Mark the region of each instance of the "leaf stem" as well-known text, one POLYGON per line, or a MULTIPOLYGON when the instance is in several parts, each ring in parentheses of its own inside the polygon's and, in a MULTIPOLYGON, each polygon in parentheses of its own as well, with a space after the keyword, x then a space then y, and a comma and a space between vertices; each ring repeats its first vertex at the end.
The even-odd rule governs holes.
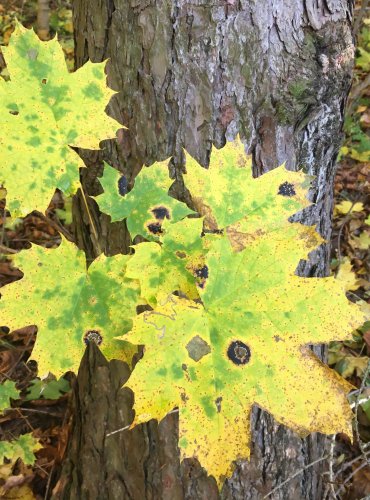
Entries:
POLYGON ((99 243, 99 238, 97 230, 95 225, 90 211, 85 193, 81 182, 80 185, 80 189, 89 220, 91 228, 95 241, 98 252, 99 254, 103 253, 99 243))

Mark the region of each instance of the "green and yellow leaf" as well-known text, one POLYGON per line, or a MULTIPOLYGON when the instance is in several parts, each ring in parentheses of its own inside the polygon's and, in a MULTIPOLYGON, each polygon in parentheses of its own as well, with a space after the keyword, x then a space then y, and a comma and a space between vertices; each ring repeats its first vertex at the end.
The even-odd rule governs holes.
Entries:
POLYGON ((358 289, 361 285, 361 281, 357 278, 355 273, 352 270, 352 266, 351 261, 349 257, 344 257, 340 263, 339 268, 336 274, 336 279, 340 281, 346 291, 353 291, 358 289))
POLYGON ((60 398, 64 394, 70 391, 71 387, 69 382, 66 378, 62 377, 58 380, 49 377, 45 379, 35 379, 31 381, 28 390, 27 394, 24 399, 27 401, 36 400, 42 398, 55 400, 60 398))
POLYGON ((34 452, 42 448, 37 439, 35 439, 30 433, 19 436, 16 440, 10 441, 0 441, 0 460, 3 462, 5 458, 14 462, 16 460, 19 458, 27 465, 32 465, 35 460, 35 456, 34 452))
POLYGON ((186 205, 171 197, 168 193, 169 189, 173 182, 168 175, 168 161, 158 162, 150 167, 144 167, 136 178, 134 188, 127 194, 127 179, 115 169, 105 164, 103 176, 99 179, 105 192, 95 198, 101 211, 111 217, 112 222, 127 219, 127 226, 132 238, 139 234, 149 240, 157 240, 162 232, 162 225, 165 219, 173 223, 179 221, 192 212, 186 205))
POLYGON ((115 137, 117 129, 122 126, 106 114, 105 109, 114 92, 106 86, 105 63, 94 64, 89 62, 73 74, 68 72, 62 49, 57 39, 42 43, 32 30, 27 30, 18 23, 8 46, 2 49, 11 81, 0 80, 0 153, 2 161, 1 165, 0 182, 7 190, 7 207, 13 216, 24 216, 33 210, 45 212, 57 187, 67 194, 74 193, 79 184, 79 169, 83 164, 78 155, 70 146, 92 149, 99 149, 99 145, 102 140, 115 137))
POLYGON ((167 300, 168 296, 177 291, 193 299, 199 297, 196 285, 196 270, 202 268, 203 257, 206 252, 201 237, 203 225, 203 219, 197 218, 187 218, 175 224, 163 223, 164 234, 161 238, 161 244, 153 242, 146 242, 133 246, 135 253, 128 263, 126 277, 137 279, 140 283, 142 297, 152 306, 167 300))
POLYGON ((334 210, 336 215, 346 215, 350 213, 359 212, 363 211, 364 210, 364 206, 362 202, 352 203, 353 202, 346 200, 342 200, 339 204, 335 205, 335 209, 334 210))
POLYGON ((184 181, 191 194, 194 205, 200 214, 205 216, 206 222, 211 229, 221 229, 236 223, 242 224, 243 217, 248 217, 246 228, 251 235, 260 236, 256 231, 267 231, 275 227, 278 222, 285 224, 289 216, 308 206, 310 203, 306 197, 310 181, 310 177, 300 172, 287 171, 283 166, 273 170, 264 175, 265 179, 259 178, 252 181, 252 158, 246 155, 242 142, 238 138, 233 142, 227 143, 225 147, 219 150, 213 149, 208 170, 203 168, 190 155, 186 154, 186 173, 184 181))
POLYGON ((2 384, 0 386, 0 412, 3 412, 5 409, 10 408, 11 404, 10 399, 19 399, 19 392, 16 388, 16 384, 13 381, 7 380, 2 384))
POLYGON ((39 375, 43 376, 50 372, 59 377, 68 371, 77 372, 87 341, 95 341, 108 359, 115 358, 130 362, 133 354, 133 347, 114 339, 129 330, 139 302, 139 289, 138 282, 125 278, 125 271, 129 256, 125 255, 117 255, 113 257, 100 256, 86 269, 85 255, 72 244, 63 239, 61 244, 56 250, 33 245, 30 250, 25 250, 14 256, 14 263, 25 275, 20 281, 2 287, 0 305, 1 324, 13 330, 29 325, 36 325, 38 329, 37 339, 31 357, 38 362, 39 375))

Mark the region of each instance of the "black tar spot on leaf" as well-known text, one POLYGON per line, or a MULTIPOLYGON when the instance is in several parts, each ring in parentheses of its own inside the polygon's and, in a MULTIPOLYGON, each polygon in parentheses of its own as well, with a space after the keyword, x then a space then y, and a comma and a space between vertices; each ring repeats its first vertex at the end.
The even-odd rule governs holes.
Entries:
POLYGON ((152 223, 148 224, 147 229, 148 227, 149 232, 155 235, 160 234, 164 233, 163 232, 161 225, 158 221, 157 223, 152 223))
POLYGON ((286 182, 285 182, 279 186, 279 189, 278 194, 289 197, 296 195, 296 192, 293 184, 286 182))
POLYGON ((122 175, 118 181, 118 189, 119 193, 121 196, 125 196, 127 194, 128 190, 128 182, 126 176, 122 175))
POLYGON ((161 220, 161 221, 165 219, 170 219, 170 215, 169 211, 166 207, 162 206, 152 209, 152 212, 157 220, 161 220))
POLYGON ((89 344, 87 343, 93 342, 97 345, 99 346, 102 344, 103 338, 99 331, 95 330, 90 330, 86 332, 84 336, 84 341, 87 346, 89 344))
POLYGON ((251 352, 249 347, 241 341, 233 341, 229 346, 227 352, 228 357, 234 364, 238 365, 247 364, 249 361, 251 356, 251 352))
POLYGON ((220 413, 221 411, 221 407, 222 399, 223 399, 222 397, 218 397, 215 401, 216 409, 217 407, 217 412, 220 413))
POLYGON ((209 271, 207 266, 205 264, 204 266, 195 270, 195 274, 198 278, 207 279, 209 275, 209 271))

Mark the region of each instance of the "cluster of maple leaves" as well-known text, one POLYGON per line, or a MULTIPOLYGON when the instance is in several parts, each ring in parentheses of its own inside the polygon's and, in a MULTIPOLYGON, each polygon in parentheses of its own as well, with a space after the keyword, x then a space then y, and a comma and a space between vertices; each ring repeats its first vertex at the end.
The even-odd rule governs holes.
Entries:
MULTIPOLYGON (((32 357, 37 362, 40 376, 77 370, 87 342, 95 342, 107 358, 130 362, 139 345, 145 345, 143 359, 139 361, 126 385, 135 393, 135 425, 153 418, 161 419, 176 406, 179 410, 179 440, 182 457, 195 457, 220 482, 232 472, 233 461, 248 457, 250 450, 249 416, 253 403, 271 412, 275 418, 303 435, 313 431, 351 434, 352 413, 346 397, 351 386, 319 361, 305 345, 346 339, 365 319, 357 306, 346 299, 341 282, 332 278, 302 278, 294 274, 298 263, 324 241, 312 227, 290 222, 290 217, 308 206, 309 178, 304 173, 278 168, 254 180, 250 161, 239 138, 220 150, 213 150, 208 170, 203 168, 187 153, 184 182, 191 195, 192 208, 168 195, 172 183, 165 161, 143 168, 129 193, 125 176, 106 164, 101 182, 104 193, 95 198, 102 212, 110 215, 112 221, 125 219, 132 238, 140 235, 147 240, 132 247, 132 255, 100 256, 88 267, 84 253, 64 238, 56 250, 35 245, 14 256, 13 263, 24 275, 21 280, 3 287, 0 305, 1 323, 12 330, 35 324, 39 330, 32 357), (145 311, 137 315, 138 305, 145 311)), ((69 195, 79 188, 79 169, 84 166, 73 147, 98 149, 101 140, 114 137, 120 125, 104 112, 113 92, 105 84, 104 64, 88 63, 76 72, 69 74, 57 39, 42 43, 33 32, 18 25, 4 53, 11 81, 0 81, 0 150, 2 157, 0 183, 6 190, 6 206, 12 216, 25 216, 33 210, 45 211, 56 188, 69 195)))

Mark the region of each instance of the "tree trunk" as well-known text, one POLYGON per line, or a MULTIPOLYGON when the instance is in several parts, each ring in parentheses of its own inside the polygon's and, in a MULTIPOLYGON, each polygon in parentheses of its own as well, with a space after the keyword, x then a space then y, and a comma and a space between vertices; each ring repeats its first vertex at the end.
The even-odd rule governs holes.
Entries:
POLYGON ((49 21, 50 13, 49 0, 38 0, 37 5, 37 33, 41 40, 48 40, 50 34, 49 32, 50 28, 49 21))
MULTIPOLYGON (((74 0, 77 66, 81 66, 89 57, 94 63, 108 58, 108 82, 119 93, 113 99, 108 112, 129 128, 120 132, 117 141, 106 141, 102 154, 83 152, 88 168, 82 173, 87 194, 97 194, 100 190, 96 177, 100 172, 103 158, 124 172, 132 181, 142 165, 174 156, 172 174, 177 179, 182 168, 182 147, 186 148, 203 165, 207 165, 212 144, 220 147, 239 132, 253 158, 255 176, 286 162, 290 169, 302 169, 316 176, 311 196, 314 203, 298 220, 316 225, 324 237, 330 239, 333 179, 336 159, 342 136, 343 111, 351 79, 354 50, 351 28, 352 0, 237 0, 74 0)), ((169 415, 159 424, 153 422, 108 436, 110 432, 128 425, 133 420, 132 394, 119 388, 129 375, 128 367, 115 361, 108 364, 96 347, 89 346, 82 362, 76 386, 74 423, 68 453, 54 499, 262 499, 287 478, 292 478, 269 496, 274 499, 321 499, 323 494, 325 461, 306 467, 326 454, 327 438, 316 434, 302 440, 256 407, 252 417, 253 443, 251 462, 240 461, 219 496, 215 482, 194 460, 179 461, 176 414, 169 415)), ((123 224, 110 224, 106 216, 100 216, 93 201, 89 201, 99 238, 93 236, 81 199, 75 199, 75 229, 78 242, 92 259, 102 249, 111 254, 127 250, 130 242, 123 224)), ((329 247, 323 244, 308 263, 298 267, 303 276, 323 276, 328 273, 329 247)))

